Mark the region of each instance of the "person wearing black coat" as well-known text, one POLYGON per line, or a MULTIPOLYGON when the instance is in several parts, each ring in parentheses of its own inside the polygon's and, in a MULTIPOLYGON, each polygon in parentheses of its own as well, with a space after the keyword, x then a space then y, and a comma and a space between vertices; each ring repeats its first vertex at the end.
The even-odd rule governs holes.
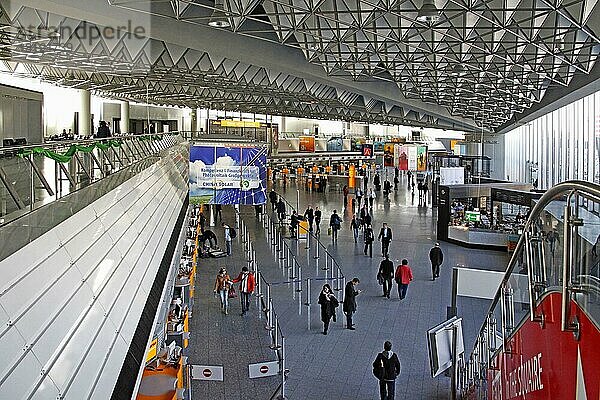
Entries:
POLYGON ((290 218, 290 222, 291 238, 297 238, 297 234, 298 230, 299 222, 300 219, 295 210, 294 210, 290 218))
POLYGON ((381 189, 381 182, 380 177, 378 173, 377 172, 374 178, 374 181, 373 181, 375 188, 376 191, 380 191, 381 189))
POLYGON ((397 355, 391 351, 392 345, 390 341, 386 341, 384 344, 384 351, 378 354, 373 364, 373 370, 379 382, 380 390, 380 396, 381 400, 394 400, 395 394, 395 380, 400 375, 401 369, 401 365, 397 355))
POLYGON ((386 196, 390 193, 391 189, 391 184, 389 180, 386 180, 384 183, 384 195, 386 196))
POLYGON ((429 257, 431 262, 432 268, 432 280, 435 280, 435 278, 439 277, 440 266, 443 262, 443 253, 440 247, 439 243, 436 243, 434 247, 432 247, 429 253, 429 257))
POLYGON ((327 336, 330 320, 333 318, 334 323, 336 320, 336 309, 339 305, 339 302, 333 294, 332 290, 329 284, 325 284, 322 289, 321 293, 319 295, 318 303, 321 307, 321 319, 324 325, 323 334, 327 336))
POLYGON ((330 224, 332 239, 333 242, 337 242, 338 232, 341 226, 342 218, 337 214, 337 210, 334 210, 333 213, 330 218, 330 224))
POLYGON ((366 225, 365 224, 364 237, 365 246, 364 249, 364 255, 367 255, 367 251, 369 251, 369 255, 372 259, 372 244, 374 240, 374 233, 370 223, 366 225))
POLYGON ((312 232, 313 230, 314 213, 313 209, 311 205, 308 205, 307 209, 305 211, 304 216, 307 220, 309 224, 309 231, 312 232))
POLYGON ((273 190, 271 190, 269 194, 269 198, 271 203, 272 209, 272 211, 275 211, 277 207, 277 193, 273 190))
POLYGON ((319 208, 318 206, 317 206, 314 212, 314 215, 316 227, 316 233, 319 234, 320 232, 320 224, 322 217, 322 212, 319 208))
POLYGON ((201 247, 205 247, 204 246, 207 240, 209 242, 209 246, 210 248, 214 248, 216 247, 218 243, 217 241, 217 237, 213 231, 207 229, 202 232, 202 234, 198 236, 198 241, 201 247))
POLYGON ((351 330, 355 330, 352 321, 353 314, 356 312, 357 307, 356 300, 356 296, 361 293, 361 290, 356 290, 355 287, 360 283, 359 279, 355 277, 351 281, 346 284, 344 294, 343 306, 343 310, 346 315, 347 329, 351 330))
POLYGON ((393 263, 390 259, 389 261, 389 257, 386 253, 384 260, 381 261, 379 268, 378 273, 381 277, 383 281, 383 297, 390 298, 390 293, 392 286, 392 281, 394 277, 394 267, 393 263))
POLYGON ((383 225, 380 231, 378 236, 378 240, 380 240, 382 244, 382 256, 384 256, 388 254, 389 249, 389 245, 392 239, 392 230, 387 225, 387 223, 383 223, 383 225))
POLYGON ((286 209, 286 207, 284 201, 280 198, 277 204, 277 210, 278 216, 280 223, 285 219, 286 209))

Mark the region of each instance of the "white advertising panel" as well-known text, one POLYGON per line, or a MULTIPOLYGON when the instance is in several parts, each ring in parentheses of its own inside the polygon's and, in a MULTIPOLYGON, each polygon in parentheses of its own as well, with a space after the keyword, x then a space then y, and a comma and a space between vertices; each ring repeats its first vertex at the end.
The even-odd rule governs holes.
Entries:
POLYGON ((408 147, 408 169, 411 171, 416 171, 417 169, 417 147, 415 146, 412 146, 408 147))
POLYGON ((440 167, 440 185, 455 185, 464 184, 464 167, 440 167))

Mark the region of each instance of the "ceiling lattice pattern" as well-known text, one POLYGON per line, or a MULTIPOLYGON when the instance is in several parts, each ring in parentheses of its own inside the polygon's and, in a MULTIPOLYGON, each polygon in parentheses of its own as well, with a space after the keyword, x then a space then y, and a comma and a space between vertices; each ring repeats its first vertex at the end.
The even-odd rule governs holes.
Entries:
POLYGON ((234 60, 212 56, 205 52, 178 46, 149 38, 142 41, 125 37, 110 41, 102 37, 83 39, 76 35, 56 37, 38 27, 51 26, 55 27, 68 26, 73 33, 83 22, 23 6, 11 21, 4 12, 0 14, 0 69, 18 75, 38 78, 70 88, 87 89, 104 96, 154 104, 217 109, 265 114, 378 123, 455 128, 453 124, 434 115, 390 105, 376 99, 366 98, 353 92, 234 60))
MULTIPOLYGON (((351 80, 383 80, 399 86, 405 97, 443 106, 453 115, 472 119, 486 128, 497 127, 542 99, 550 87, 567 87, 575 76, 589 74, 600 51, 600 11, 596 0, 436 0, 435 4, 440 11, 440 20, 432 24, 419 22, 416 18, 422 0, 223 0, 221 10, 227 14, 233 31, 301 49, 308 60, 323 67, 329 75, 345 77, 351 80)), ((213 2, 201 0, 149 0, 142 2, 149 12, 191 23, 206 24, 215 6, 213 2)), ((136 4, 125 0, 112 0, 111 5, 135 9, 136 4)))

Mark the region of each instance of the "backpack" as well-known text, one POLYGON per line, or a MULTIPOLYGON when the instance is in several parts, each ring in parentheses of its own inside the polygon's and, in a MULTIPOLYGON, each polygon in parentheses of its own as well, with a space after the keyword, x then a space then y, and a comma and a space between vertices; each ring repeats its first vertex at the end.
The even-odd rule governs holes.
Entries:
POLYGON ((229 234, 232 239, 236 238, 237 237, 237 233, 235 229, 231 227, 229 229, 229 234))
POLYGON ((384 378, 385 372, 385 368, 383 360, 383 357, 379 354, 373 364, 373 374, 378 380, 382 380, 384 378))

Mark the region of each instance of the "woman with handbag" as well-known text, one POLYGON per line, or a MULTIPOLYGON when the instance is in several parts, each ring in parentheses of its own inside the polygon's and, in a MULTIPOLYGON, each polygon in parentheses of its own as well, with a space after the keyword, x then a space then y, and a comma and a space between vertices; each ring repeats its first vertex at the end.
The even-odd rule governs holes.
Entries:
POLYGON ((323 321, 324 327, 323 334, 327 336, 330 320, 333 318, 334 323, 336 320, 336 309, 339 305, 339 302, 333 294, 332 290, 329 284, 325 284, 322 289, 321 294, 320 292, 318 302, 321 307, 321 320, 323 321))
POLYGON ((218 294, 220 298, 221 304, 221 310, 224 314, 228 315, 228 299, 230 296, 230 290, 234 290, 231 285, 231 279, 226 270, 226 268, 222 267, 216 277, 213 294, 217 295, 218 294))

